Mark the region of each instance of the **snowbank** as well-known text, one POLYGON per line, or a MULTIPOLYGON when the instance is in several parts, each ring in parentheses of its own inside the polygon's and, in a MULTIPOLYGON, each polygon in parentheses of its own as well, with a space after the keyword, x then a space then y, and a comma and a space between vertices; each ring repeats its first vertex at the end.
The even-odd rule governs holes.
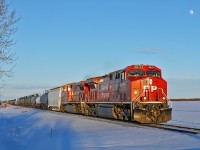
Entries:
MULTIPOLYGON (((0 150, 59 150, 80 149, 87 150, 92 149, 102 150, 106 149, 110 150, 133 149, 200 149, 200 135, 192 135, 145 127, 130 127, 117 124, 99 121, 75 115, 53 113, 43 110, 32 109, 15 106, 11 106, 4 109, 0 109, 0 150)), ((200 115, 200 102, 173 102, 173 120, 168 123, 185 124, 189 124, 200 128, 200 117, 196 118, 200 115)))

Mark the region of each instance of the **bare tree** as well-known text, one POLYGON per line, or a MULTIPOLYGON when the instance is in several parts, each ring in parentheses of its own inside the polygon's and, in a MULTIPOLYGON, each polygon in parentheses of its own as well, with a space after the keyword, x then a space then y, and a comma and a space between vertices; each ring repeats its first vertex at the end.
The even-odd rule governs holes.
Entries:
POLYGON ((11 49, 12 47, 15 43, 12 38, 12 36, 16 31, 17 29, 15 25, 16 23, 19 19, 20 18, 16 16, 16 12, 15 9, 11 10, 11 3, 7 3, 6 0, 0 0, 0 79, 2 79, 4 77, 11 77, 14 64, 15 59, 16 61, 15 52, 12 50, 11 49))

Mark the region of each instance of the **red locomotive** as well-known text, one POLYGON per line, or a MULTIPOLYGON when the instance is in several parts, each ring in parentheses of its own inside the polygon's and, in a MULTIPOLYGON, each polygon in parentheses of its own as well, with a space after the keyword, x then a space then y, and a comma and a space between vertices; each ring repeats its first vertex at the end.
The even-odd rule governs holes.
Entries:
MULTIPOLYGON (((167 82, 162 78, 162 74, 160 69, 155 66, 149 65, 132 65, 120 70, 115 71, 110 73, 103 76, 95 77, 77 83, 67 84, 59 88, 61 93, 61 98, 59 103, 58 101, 58 109, 64 111, 75 113, 83 114, 93 116, 99 116, 109 118, 113 118, 123 120, 127 120, 136 121, 142 123, 160 123, 170 121, 172 112, 171 103, 167 97, 167 82)), ((52 106, 48 106, 49 108, 52 106)))

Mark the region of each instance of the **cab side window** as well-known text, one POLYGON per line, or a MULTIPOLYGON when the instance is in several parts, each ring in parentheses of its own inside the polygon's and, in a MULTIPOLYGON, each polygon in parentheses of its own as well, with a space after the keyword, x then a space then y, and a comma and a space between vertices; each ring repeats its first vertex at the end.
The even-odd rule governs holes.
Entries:
POLYGON ((124 71, 120 73, 120 79, 122 80, 126 80, 126 76, 125 71, 124 71))
POLYGON ((120 73, 119 72, 115 72, 115 79, 119 79, 120 77, 120 73))

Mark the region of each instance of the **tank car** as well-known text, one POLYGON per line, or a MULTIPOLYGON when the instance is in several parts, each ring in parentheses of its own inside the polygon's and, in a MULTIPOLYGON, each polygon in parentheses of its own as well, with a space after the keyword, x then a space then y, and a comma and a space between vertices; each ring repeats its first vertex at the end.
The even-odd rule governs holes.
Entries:
POLYGON ((18 105, 23 106, 25 106, 25 101, 26 97, 21 97, 19 98, 18 99, 18 105))
POLYGON ((47 109, 48 105, 48 91, 45 91, 44 93, 40 95, 35 99, 36 107, 36 108, 43 109, 47 109))
POLYGON ((36 99, 41 95, 37 93, 35 94, 30 95, 31 99, 30 97, 30 106, 29 107, 35 108, 36 106, 36 99))
POLYGON ((13 100, 8 100, 7 103, 13 105, 15 105, 16 101, 16 99, 11 99, 13 100))

